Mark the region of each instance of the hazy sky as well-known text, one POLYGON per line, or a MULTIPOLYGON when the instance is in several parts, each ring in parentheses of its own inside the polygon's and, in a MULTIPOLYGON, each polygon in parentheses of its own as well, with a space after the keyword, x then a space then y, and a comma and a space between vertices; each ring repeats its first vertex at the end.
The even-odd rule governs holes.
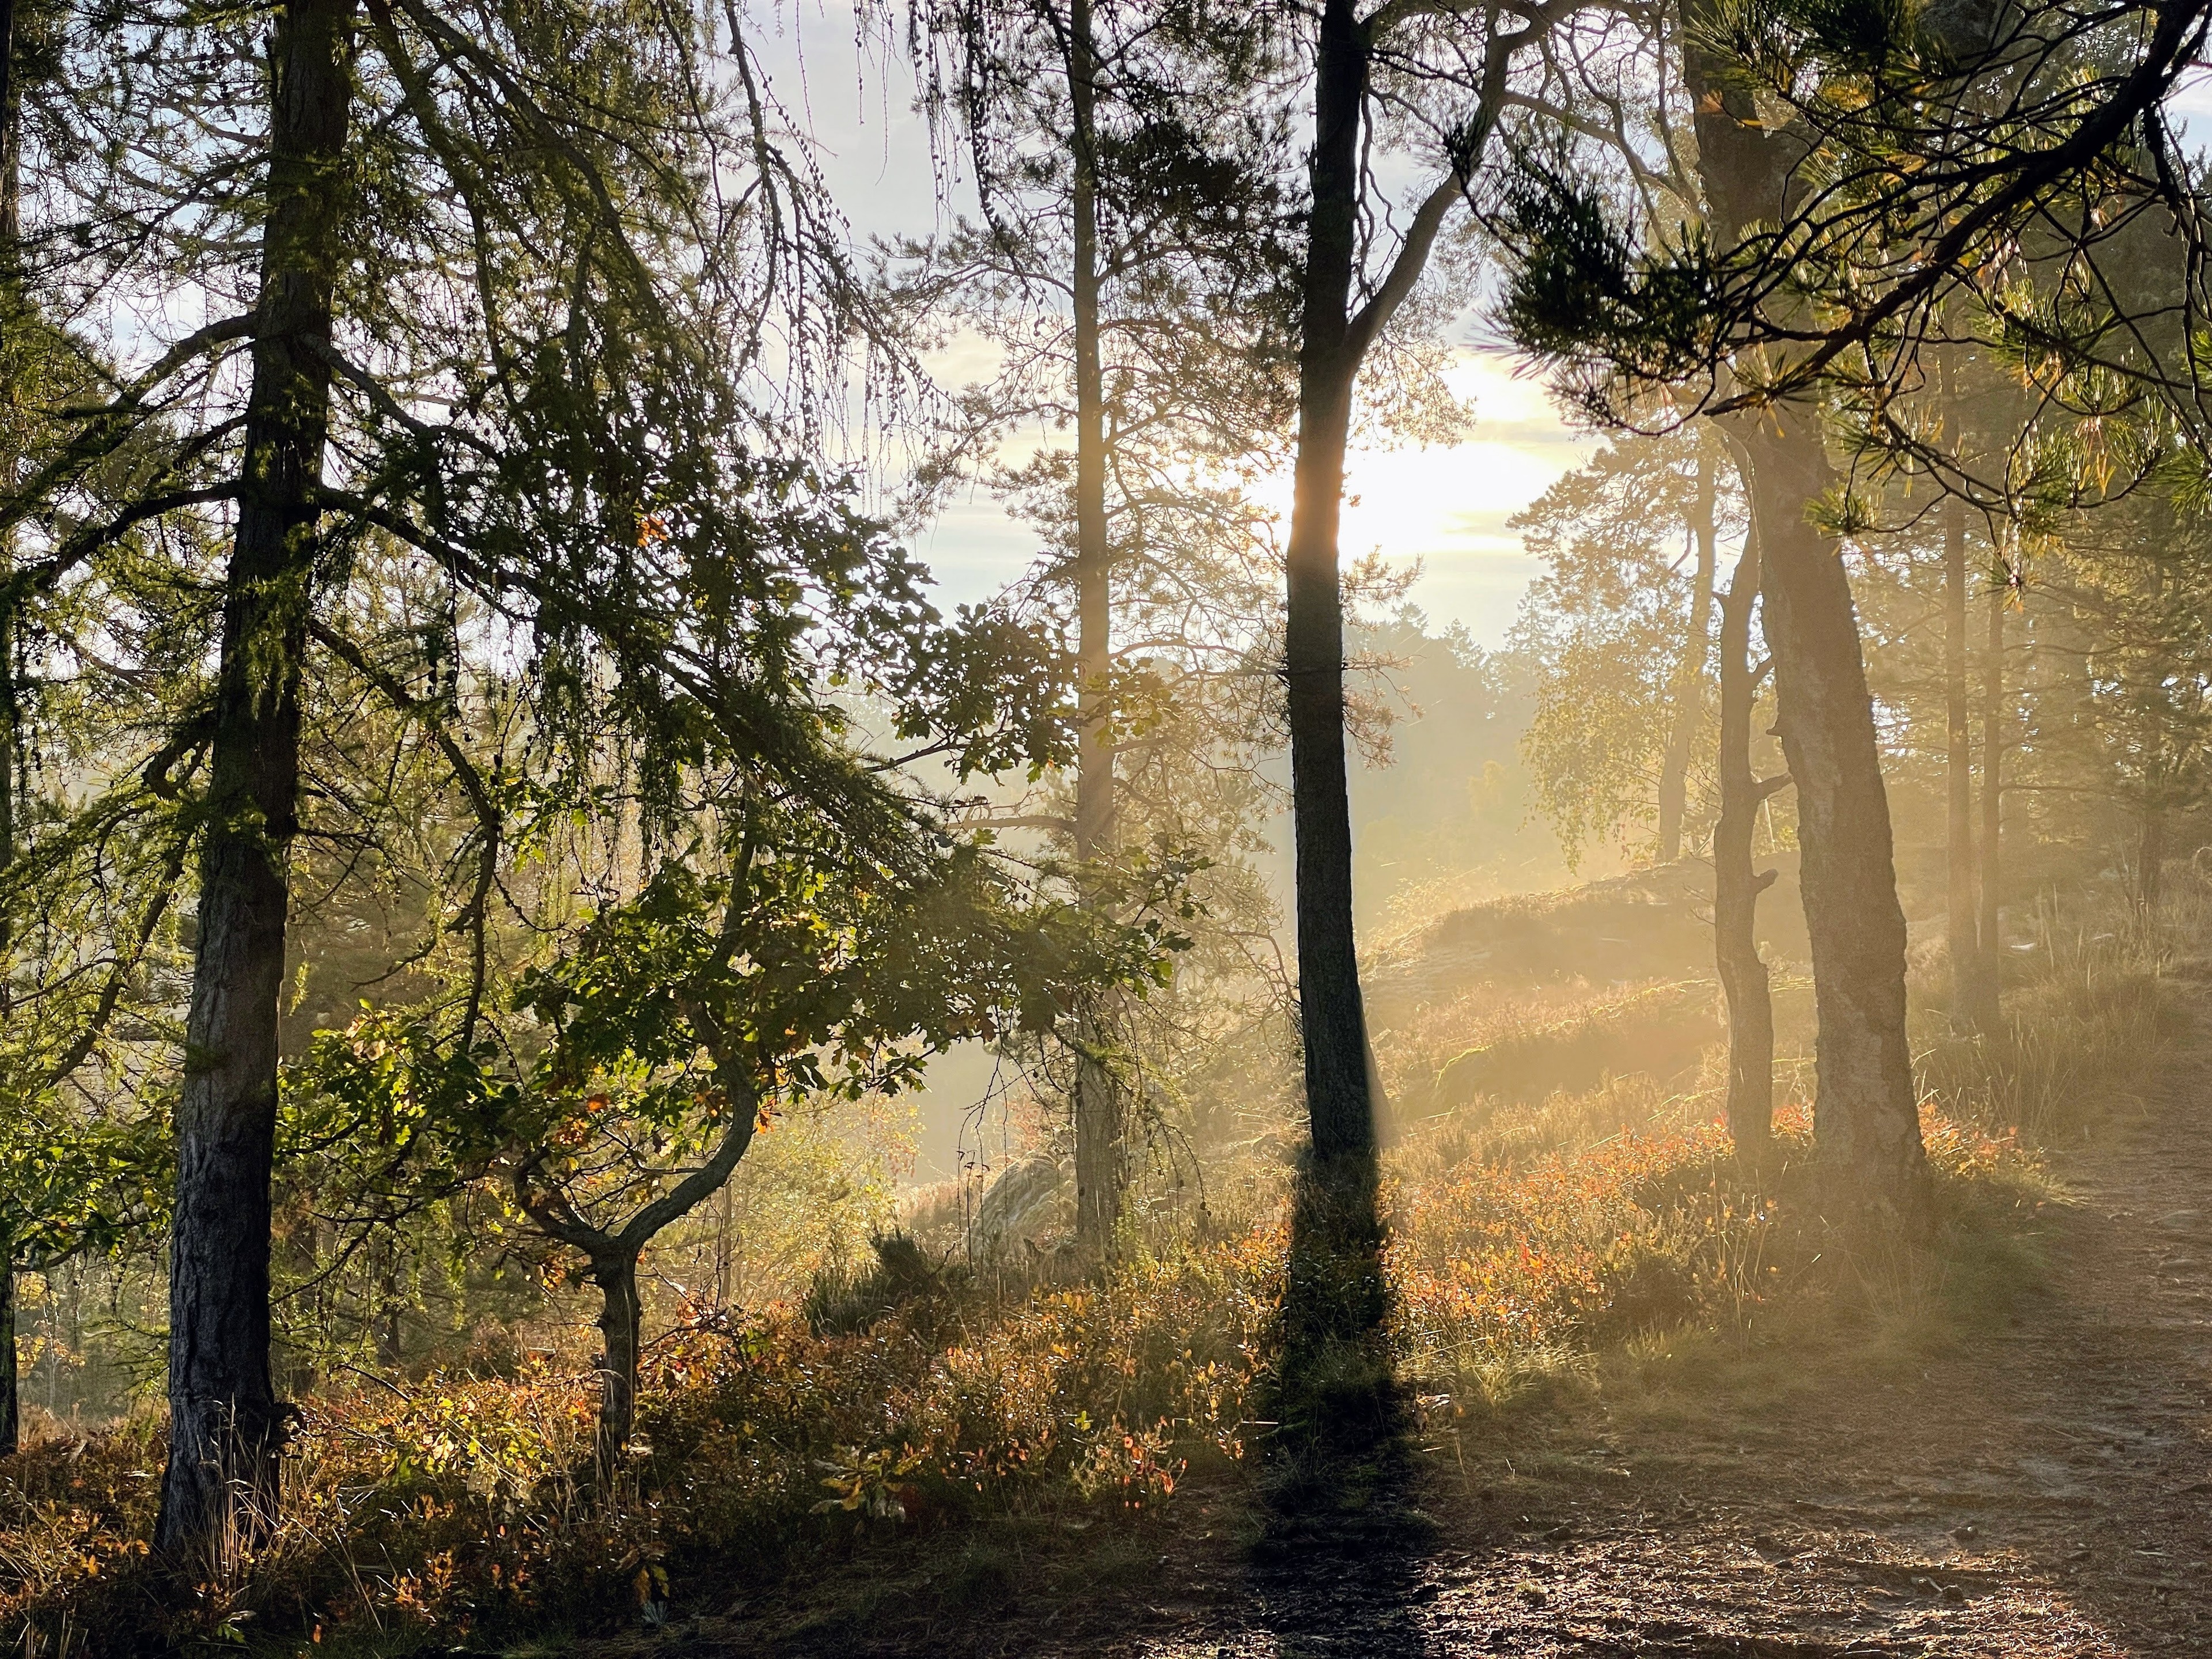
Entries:
MULTIPOLYGON (((1504 521, 1594 447, 1561 424, 1537 386, 1515 378, 1510 364, 1461 342, 1454 388, 1474 399, 1477 424, 1470 441, 1448 449, 1359 453, 1352 457, 1342 550, 1348 558, 1377 548, 1395 561, 1421 560, 1425 572, 1413 596, 1437 621, 1462 621, 1481 643, 1496 644, 1506 629, 1532 568, 1504 521)), ((817 162, 858 236, 929 235, 957 208, 962 182, 933 160, 925 124, 911 111, 912 78, 896 60, 856 52, 850 7, 799 0, 781 10, 781 25, 755 40, 782 100, 814 136, 817 162)), ((951 600, 980 599, 1018 575, 1035 551, 1030 537, 979 495, 954 504, 921 546, 951 600)))

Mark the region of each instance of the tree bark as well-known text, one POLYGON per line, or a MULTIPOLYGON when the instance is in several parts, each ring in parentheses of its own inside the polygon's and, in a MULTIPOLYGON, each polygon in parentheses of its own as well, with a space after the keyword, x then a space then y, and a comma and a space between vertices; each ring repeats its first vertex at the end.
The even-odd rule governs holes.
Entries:
MULTIPOLYGON (((1075 853, 1097 902, 1093 871, 1115 849, 1115 786, 1111 698, 1111 555, 1106 507, 1106 446, 1102 360, 1096 134, 1097 60, 1090 0, 1070 0, 1067 68, 1072 123, 1074 322, 1077 460, 1076 484, 1079 710, 1079 743, 1076 792, 1075 853)), ((1079 1025, 1073 1105, 1077 1248, 1086 1261, 1105 1260, 1119 1219, 1126 1168, 1120 1095, 1115 1078, 1099 1054, 1108 1035, 1095 1013, 1086 1013, 1079 1025)))
POLYGON ((2163 864, 2165 860, 2165 814, 2156 805, 2145 805, 2139 826, 2136 861, 2137 902, 2146 928, 2153 924, 2161 896, 2163 864))
POLYGON ((0 1457, 13 1456, 20 1450, 20 1372, 17 1351, 17 1299, 13 1237, 0 1233, 0 1457))
MULTIPOLYGON (((1292 517, 1286 559, 1285 678, 1291 754, 1298 992, 1310 1145, 1297 1182, 1284 1309, 1285 1418, 1312 1420, 1326 1434, 1341 1407, 1300 1398, 1301 1391, 1341 1370, 1341 1353, 1363 1352, 1380 1330, 1388 1309, 1377 1194, 1377 1125, 1355 939, 1345 720, 1344 648, 1339 537, 1352 390, 1364 349, 1350 316, 1358 244, 1359 148, 1370 46, 1348 0, 1328 0, 1319 30, 1292 517)), ((1388 1383, 1379 1370, 1372 1379, 1380 1398, 1388 1383)))
MULTIPOLYGON (((11 290, 18 276, 16 259, 20 234, 20 191, 21 90, 15 64, 17 24, 15 0, 0 0, 0 255, 11 290)), ((11 291, 10 301, 19 297, 11 291)))
POLYGON ((1775 878, 1775 871, 1756 872, 1752 848, 1761 804, 1788 778, 1760 781, 1750 764, 1751 722, 1759 676, 1750 658, 1750 622, 1760 581, 1759 547, 1755 532, 1747 539, 1722 605, 1720 654, 1721 721, 1719 763, 1720 807, 1714 834, 1716 963, 1728 1010, 1729 1045, 1727 1116, 1730 1134, 1740 1157, 1762 1162, 1771 1139, 1774 1030, 1769 972, 1759 951, 1755 931, 1758 896, 1775 878))
POLYGON ((1946 503, 1944 529, 1945 662, 1944 677, 1947 719, 1947 948, 1951 974, 1954 1026, 1966 1032, 1982 1030, 1977 987, 1981 975, 1981 942, 1976 912, 1974 825, 1972 820, 1972 756, 1967 675, 1968 618, 1965 514, 1963 503, 1954 496, 1946 503))
MULTIPOLYGON (((1905 927, 1896 890, 1891 824, 1852 596, 1838 548, 1808 516, 1832 482, 1815 410, 1784 404, 1760 410, 1737 422, 1754 529, 1761 547, 1765 634, 1776 664, 1778 735, 1797 787, 1802 893, 1810 944, 1818 1022, 1815 1127, 1820 1152, 1846 1209, 1868 1220, 1896 1217, 1915 1231, 1927 1220, 1929 1191, 1905 1028, 1905 927)), ((1802 186, 1802 133, 1768 131, 1745 85, 1729 78, 1692 40, 1683 62, 1715 245, 1729 248, 1753 221, 1783 217, 1793 187, 1802 186)), ((1686 21, 1709 21, 1710 3, 1686 6, 1686 21)))
POLYGON ((1983 749, 1980 846, 1978 851, 1979 896, 1978 936, 1982 945, 1976 1002, 1984 1030, 1996 1031, 2000 1018, 2003 954, 2000 910, 2002 779, 2004 744, 2003 663, 2006 585, 2001 579, 1991 583, 1987 598, 1987 633, 1984 666, 1983 749))
POLYGON ((1776 659, 1778 732, 1796 787, 1801 889, 1810 945, 1818 1020, 1815 1132, 1820 1157, 1848 1207, 1867 1218, 1897 1218, 1915 1227, 1926 1219, 1929 1194, 1905 1024, 1905 922, 1896 893, 1891 823, 1854 605, 1839 547, 1809 520, 1808 511, 1832 482, 1814 412, 1784 407, 1764 411, 1745 431, 1754 531, 1760 543, 1765 633, 1776 659))
POLYGON ((273 43, 268 204, 234 550, 226 580, 184 1082, 177 1112, 177 1170, 171 1255, 170 1443, 155 1547, 181 1565, 207 1565, 267 1528, 278 1503, 277 1458, 286 1412, 274 1398, 270 1354, 270 1178, 276 1122, 279 997, 284 972, 289 842, 297 826, 301 685, 331 384, 329 358, 345 141, 350 114, 352 0, 296 0, 278 15, 273 43))
POLYGON ((599 1366, 601 1391, 596 1435, 598 1464, 604 1473, 616 1469, 635 1430, 641 1331, 641 1305, 637 1277, 639 1254, 624 1247, 592 1258, 591 1274, 604 1299, 598 1323, 604 1344, 599 1366))
POLYGON ((1285 683, 1291 755, 1299 1007, 1310 1142, 1293 1210, 1291 1272, 1284 1318, 1292 1346, 1366 1341, 1378 1329, 1387 1302, 1382 1280, 1382 1230, 1376 1208, 1377 1093, 1357 959, 1345 721, 1344 643, 1339 538, 1353 388, 1370 345, 1414 286, 1505 94, 1505 71, 1513 51, 1538 28, 1492 36, 1475 118, 1454 154, 1455 175, 1435 186, 1411 218, 1395 258, 1364 303, 1352 308, 1362 240, 1363 138, 1373 42, 1352 0, 1326 0, 1317 30, 1310 207, 1303 274, 1298 414, 1291 521, 1286 555, 1285 683))
POLYGON ((730 1042, 720 1019, 704 1008, 686 1004, 686 1015, 716 1060, 716 1073, 730 1092, 727 1124, 713 1154, 617 1228, 595 1224, 584 1218, 557 1187, 539 1187, 535 1178, 544 1153, 541 1147, 512 1168, 514 1201, 548 1237, 581 1252, 591 1277, 602 1292, 603 1352, 599 1364, 601 1394, 596 1438, 601 1470, 610 1472, 635 1429, 642 1310, 635 1275, 644 1251, 659 1233, 724 1189, 757 1131, 762 1103, 744 1073, 746 1057, 730 1042))
POLYGON ((1658 799, 1657 845, 1659 862, 1670 865, 1680 858, 1682 828, 1686 811, 1688 774, 1697 730, 1703 717, 1710 630, 1716 577, 1715 483, 1712 459, 1701 444, 1698 462, 1698 493, 1691 525, 1695 541, 1696 564, 1687 635, 1673 692, 1673 720, 1662 763, 1658 799))
POLYGON ((1299 985, 1305 1080, 1314 1158, 1322 1166, 1372 1159, 1376 1143, 1354 929, 1343 677, 1344 647, 1338 545, 1352 387, 1360 360, 1348 324, 1357 246, 1359 137, 1369 66, 1369 44, 1347 0, 1329 0, 1322 21, 1318 59, 1292 520, 1287 553, 1285 666, 1292 767, 1299 985))
MULTIPOLYGON (((20 91, 15 74, 15 0, 0 0, 0 330, 12 328, 21 296, 16 258, 20 230, 20 91)), ((12 867, 17 854, 17 769, 23 750, 15 606, 0 605, 0 878, 12 867)), ((12 1455, 18 1450, 20 1376, 15 1336, 15 1270, 13 1236, 0 1231, 0 1455, 12 1455)), ((8 958, 13 944, 12 915, 0 908, 0 1024, 13 1018, 8 958)), ((0 579, 13 574, 15 566, 15 531, 0 532, 0 579)), ((18 481, 19 459, 11 443, 5 461, 5 483, 12 489, 18 481)), ((9 409, 4 417, 11 427, 19 390, 11 377, 3 392, 9 409)))

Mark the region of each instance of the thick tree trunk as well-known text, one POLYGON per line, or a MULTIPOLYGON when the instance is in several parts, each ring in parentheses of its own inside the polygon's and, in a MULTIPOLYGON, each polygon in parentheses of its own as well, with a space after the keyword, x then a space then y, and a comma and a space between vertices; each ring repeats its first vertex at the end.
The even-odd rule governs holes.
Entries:
POLYGON ((2003 702, 2003 664, 2006 586, 2002 580, 1992 582, 1987 598, 1987 633, 1984 666, 1983 750, 1980 845, 1978 849, 1980 967, 1976 1004, 1984 1030, 1998 1030, 2003 956, 2000 911, 2002 778, 2006 743, 2003 702))
MULTIPOLYGON (((1086 870, 1113 854, 1115 826, 1115 750, 1111 725, 1111 555, 1106 507, 1106 446, 1102 360, 1096 122, 1097 65, 1090 0, 1070 0, 1068 73, 1073 128, 1073 308, 1077 412, 1076 544, 1079 746, 1076 793, 1076 854, 1086 870)), ((1108 1035, 1100 1020, 1087 1015, 1078 1034, 1073 1109, 1078 1250, 1088 1261, 1103 1261, 1109 1251, 1120 1212, 1126 1168, 1120 1096, 1114 1076, 1097 1054, 1108 1035)))
MULTIPOLYGON (((1905 926, 1896 892, 1891 828, 1852 597, 1837 545, 1808 521, 1808 512, 1832 482, 1814 412, 1787 405, 1757 410, 1740 422, 1755 532, 1761 542, 1765 633, 1777 665, 1778 730, 1797 788, 1802 890, 1810 942, 1818 1018, 1816 1137, 1849 1208, 1917 1223, 1927 1214, 1928 1182, 1905 1031, 1905 926)), ((1784 216, 1793 188, 1802 186, 1803 136, 1791 129, 1770 131, 1747 88, 1691 41, 1683 56, 1711 230, 1717 246, 1732 247, 1748 223, 1784 216)), ((1716 8, 1702 0, 1686 7, 1686 21, 1709 22, 1716 8)))
POLYGON ((641 1328, 641 1305, 637 1279, 638 1255, 621 1249, 592 1259, 592 1278, 603 1297, 603 1309, 597 1322, 602 1333, 603 1351, 599 1363, 600 1396, 596 1436, 598 1462, 603 1472, 616 1469, 635 1430, 641 1328))
POLYGON ((1951 974, 1953 1019, 1957 1029, 1970 1031, 1983 1030, 1978 987, 1982 976, 1982 945, 1976 912, 1974 825, 1972 821, 1971 714, 1967 684, 1968 580, 1964 504, 1954 496, 1947 502, 1944 524, 1945 639, 1944 678, 1947 719, 1947 946, 1951 974))
POLYGON ((1755 532, 1749 537, 1722 605, 1720 654, 1721 721, 1719 763, 1720 807, 1714 834, 1716 962, 1728 1009, 1729 1044, 1727 1116, 1730 1134, 1739 1155, 1756 1163, 1763 1159, 1771 1138, 1774 1029, 1768 968, 1760 955, 1755 930, 1758 896, 1775 879, 1775 872, 1756 872, 1752 849, 1760 805, 1784 780, 1759 781, 1751 765, 1751 724, 1759 678, 1750 654, 1750 621, 1760 580, 1759 544, 1755 532))
POLYGON ((1808 513, 1832 482, 1814 415, 1801 410, 1767 410, 1745 430, 1754 530, 1760 542, 1765 632, 1776 660, 1778 734, 1796 787, 1801 888, 1810 944, 1818 1019, 1815 1133, 1820 1157, 1849 1207, 1864 1217, 1893 1217, 1915 1226, 1926 1218, 1929 1185, 1905 1025, 1905 922, 1897 897, 1889 813, 1852 595, 1838 546, 1810 521, 1808 513))
POLYGON ((1688 774, 1698 727, 1704 716, 1709 639, 1716 574, 1716 487, 1712 458, 1701 448, 1698 461, 1698 494, 1691 524, 1695 541, 1695 569, 1688 631, 1673 692, 1673 720, 1662 763, 1658 799, 1657 851, 1661 863, 1672 864, 1681 856, 1682 828, 1686 811, 1688 774))
POLYGON ((274 38, 268 210, 235 539, 225 587, 221 662, 212 710, 210 773, 184 1084, 177 1111, 176 1201, 171 1252, 170 1446, 155 1547, 180 1563, 204 1567, 265 1528, 277 1504, 277 1457, 285 1413, 273 1395, 270 1348, 270 1179, 276 1103, 278 1002, 284 972, 289 843, 296 828, 301 673, 331 380, 328 359, 345 138, 350 113, 352 0, 298 0, 279 14, 274 38))

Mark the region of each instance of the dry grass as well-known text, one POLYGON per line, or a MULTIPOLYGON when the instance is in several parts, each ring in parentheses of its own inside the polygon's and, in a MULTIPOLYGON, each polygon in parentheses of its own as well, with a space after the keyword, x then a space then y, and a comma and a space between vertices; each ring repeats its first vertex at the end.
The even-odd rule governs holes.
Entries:
MULTIPOLYGON (((591 1478, 588 1383, 545 1369, 501 1378, 447 1377, 310 1401, 289 1468, 288 1514, 274 1539, 219 1583, 164 1608, 144 1555, 161 1448, 151 1419, 39 1447, 9 1465, 0 1493, 0 1638, 42 1659, 215 1639, 277 1652, 402 1652, 550 1627, 647 1622, 860 1535, 1093 1504, 1158 1504, 1193 1464, 1237 1465, 1261 1444, 1285 1239, 1278 1208, 1131 1263, 1097 1286, 990 1291, 951 1275, 860 1333, 823 1336, 785 1308, 733 1328, 691 1325, 656 1346, 638 1443, 612 1480, 591 1478)), ((1922 1282, 1905 1266, 1833 1252, 1809 1192, 1809 1125, 1799 1103, 1781 1115, 1782 1161, 1753 1179, 1717 1127, 1717 1050, 1675 1087, 1625 1068, 1583 1087, 1491 1096, 1419 1126, 1387 1163, 1395 1361, 1428 1416, 1492 1409, 1530 1384, 1701 1332, 1737 1345, 1848 1300, 1909 1300, 1922 1282)), ((2158 990, 2165 947, 2118 930, 2052 926, 2039 958, 2017 963, 2009 1031, 1998 1041, 1952 1039, 1926 1021, 1924 1133, 1955 1216, 2000 1213, 2037 1197, 2037 1146, 2069 1133, 2142 1079, 2167 1029, 2158 990)), ((1615 1042, 1620 996, 1560 1012, 1519 1053, 1615 1042)))

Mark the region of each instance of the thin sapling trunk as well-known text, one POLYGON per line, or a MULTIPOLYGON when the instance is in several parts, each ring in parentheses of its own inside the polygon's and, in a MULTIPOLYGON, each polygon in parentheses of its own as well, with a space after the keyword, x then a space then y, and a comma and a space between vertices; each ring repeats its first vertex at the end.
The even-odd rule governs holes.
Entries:
POLYGON ((2165 814, 2155 804, 2144 806, 2138 829, 2136 859, 2137 876, 2137 902, 2146 931, 2154 925, 2161 895, 2163 866, 2165 860, 2165 814))
POLYGON ((20 1373, 17 1355, 17 1291, 13 1237, 0 1232, 0 1456, 13 1456, 20 1449, 20 1373))
POLYGON ((1954 1026, 1967 1032, 1982 1030, 1979 986, 1983 948, 1976 908, 1971 714, 1967 679, 1968 580, 1964 505, 1955 496, 1946 503, 1944 531, 1945 662, 1944 675, 1947 726, 1947 945, 1950 968, 1954 1026))
POLYGON ((2006 583, 2001 580, 1991 582, 1986 599, 1986 639, 1984 665, 1983 747, 1978 933, 1981 943, 1977 1001, 1983 1030, 1995 1031, 2000 1017, 2002 954, 2000 903, 2002 804, 2001 795, 2005 737, 2003 669, 2006 583))
POLYGON ((1686 814, 1688 776, 1698 729, 1704 717, 1707 663, 1716 574, 1716 485, 1713 460, 1702 444, 1698 459, 1698 491, 1690 526, 1694 538, 1695 566, 1688 629, 1673 690, 1673 717, 1662 767, 1658 796, 1657 854, 1661 863, 1671 864, 1680 859, 1683 823, 1686 814))
POLYGON ((1750 624, 1760 581, 1759 544, 1755 532, 1748 537, 1722 604, 1720 653, 1721 716, 1719 767, 1720 806, 1714 833, 1716 963, 1728 1010, 1729 1042, 1726 1119, 1738 1154, 1754 1164, 1764 1160, 1772 1134, 1774 1027, 1768 966, 1760 956, 1756 929, 1758 896, 1775 878, 1775 871, 1757 872, 1752 851, 1761 806, 1771 794, 1789 782, 1788 775, 1761 781, 1755 775, 1751 761, 1752 718, 1764 669, 1751 659, 1750 624))
MULTIPOLYGON (((1106 506, 1106 446, 1102 359, 1098 184, 1096 111, 1097 65, 1090 0, 1070 0, 1067 69, 1072 125, 1074 328, 1077 447, 1076 485, 1079 708, 1079 744, 1076 791, 1075 853, 1086 880, 1115 848, 1115 787, 1111 699, 1111 554, 1106 506)), ((1073 1101, 1077 1249, 1086 1261, 1102 1262, 1110 1250, 1126 1177, 1121 1104, 1116 1080, 1101 1056, 1107 1033, 1094 1014, 1079 1024, 1073 1101)))
POLYGON ((544 1234, 584 1255, 586 1273, 601 1293, 603 1349, 597 1368, 601 1389, 595 1438, 601 1474, 612 1474, 634 1433, 638 1397, 642 1308, 638 1286, 638 1263, 656 1236, 724 1189, 753 1139, 759 1123, 760 1101, 741 1071, 744 1061, 720 1039, 719 1025, 696 1011, 693 1022, 714 1032, 710 1044, 732 1097, 726 1127, 708 1158, 618 1225, 597 1224, 583 1215, 556 1186, 541 1179, 544 1153, 532 1154, 514 1166, 512 1177, 516 1203, 544 1234))

